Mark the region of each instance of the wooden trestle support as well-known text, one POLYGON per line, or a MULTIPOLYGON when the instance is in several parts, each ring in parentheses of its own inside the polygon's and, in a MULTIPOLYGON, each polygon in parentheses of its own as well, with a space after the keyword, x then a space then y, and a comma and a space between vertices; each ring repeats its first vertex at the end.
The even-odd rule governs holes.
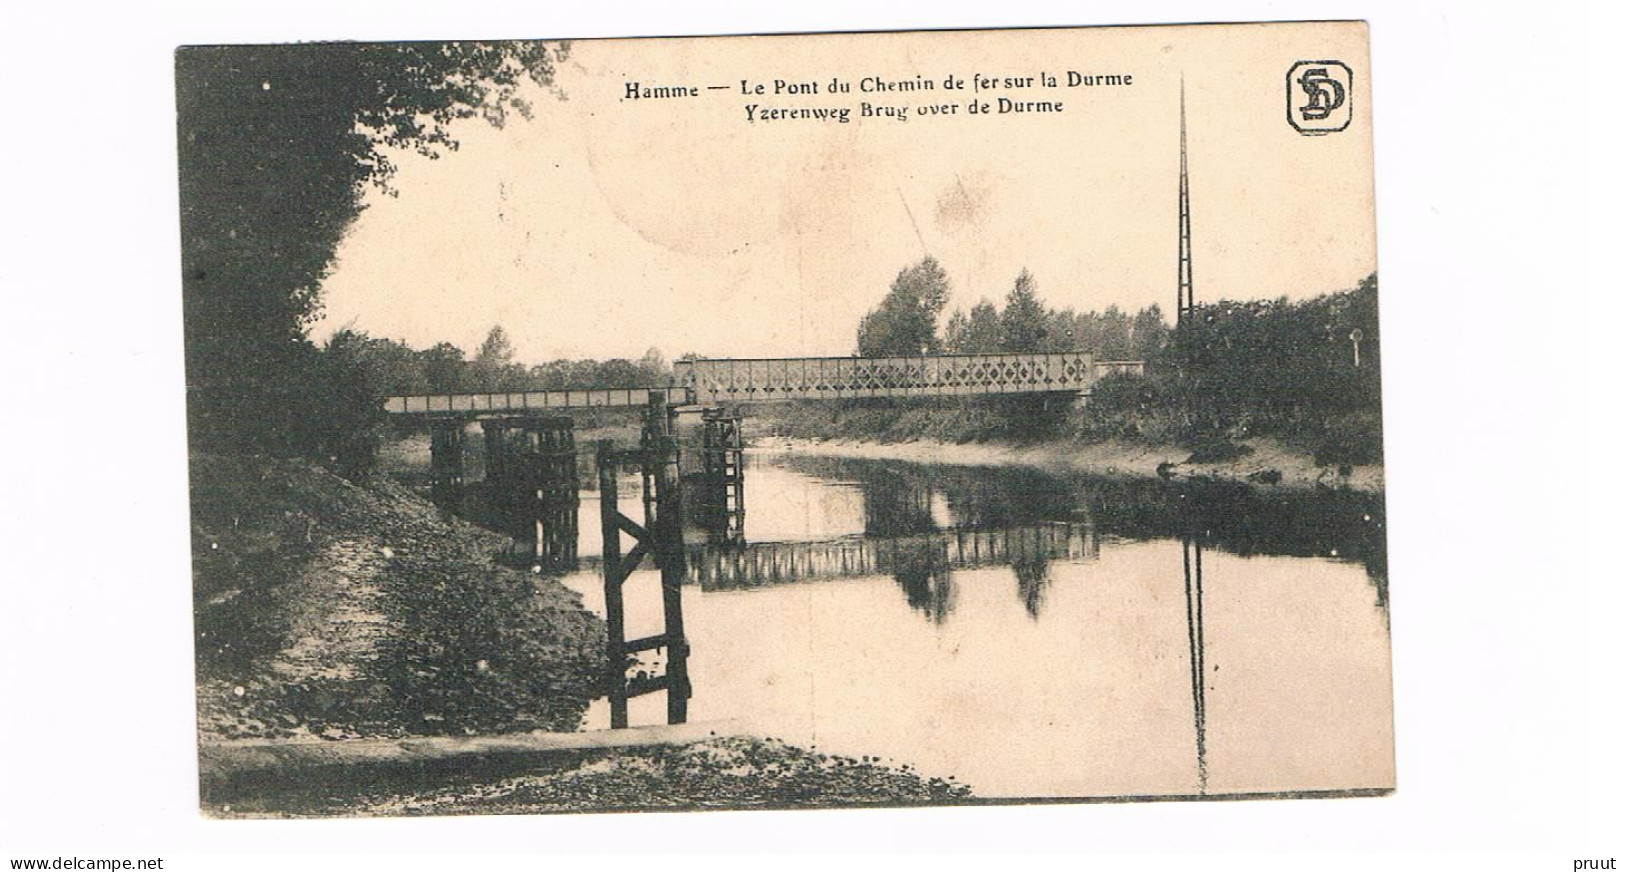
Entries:
POLYGON ((460 419, 441 419, 434 422, 431 429, 431 497, 435 502, 446 505, 455 503, 462 497, 464 482, 463 453, 464 449, 464 422, 460 419))
POLYGON ((682 535, 680 455, 674 432, 675 412, 666 406, 664 394, 651 394, 639 450, 617 451, 609 440, 599 441, 597 451, 603 555, 602 563, 608 656, 613 674, 609 693, 612 729, 628 727, 628 701, 635 696, 666 690, 668 724, 685 723, 691 690, 687 667, 689 650, 683 624, 681 595, 686 566, 682 535), (647 556, 659 570, 665 631, 653 636, 627 640, 625 624, 624 584, 647 556), (644 486, 644 523, 640 525, 619 511, 618 471, 624 460, 635 461, 640 468, 644 486), (629 678, 626 673, 633 657, 645 651, 665 651, 665 673, 652 676, 641 670, 629 678), (630 535, 634 545, 623 555, 620 534, 630 535))
POLYGON ((714 544, 743 545, 745 524, 743 439, 740 414, 719 408, 702 409, 701 473, 699 477, 695 510, 697 524, 708 532, 714 544))
POLYGON ((577 559, 579 488, 573 419, 555 416, 524 416, 482 420, 486 452, 486 479, 494 509, 511 525, 516 539, 538 565, 548 569, 569 569, 577 559))

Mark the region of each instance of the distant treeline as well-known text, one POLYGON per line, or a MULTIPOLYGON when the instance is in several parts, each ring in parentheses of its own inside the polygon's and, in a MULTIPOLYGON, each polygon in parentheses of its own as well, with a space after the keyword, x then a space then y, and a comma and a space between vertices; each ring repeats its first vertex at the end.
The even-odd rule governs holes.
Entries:
POLYGON ((495 325, 472 358, 457 346, 443 342, 420 351, 395 340, 377 338, 356 330, 339 331, 313 352, 306 387, 293 418, 302 425, 295 431, 304 438, 302 453, 318 453, 346 475, 364 474, 375 466, 378 443, 389 427, 381 402, 387 396, 506 391, 581 389, 613 387, 651 387, 670 384, 673 372, 658 350, 650 349, 640 360, 556 360, 530 367, 515 361, 513 348, 504 328, 495 325))
POLYGON ((1153 359, 1168 342, 1170 331, 1160 307, 1154 304, 1131 315, 1112 305, 1102 312, 1048 309, 1038 298, 1036 279, 1025 269, 1017 276, 1001 307, 984 298, 968 311, 954 310, 939 336, 938 325, 949 297, 949 283, 945 272, 934 258, 928 257, 900 272, 880 304, 861 320, 857 335, 857 352, 863 356, 904 356, 925 353, 1029 353, 1075 351, 1091 352, 1098 360, 1153 359))
POLYGON ((672 371, 659 350, 650 348, 641 359, 577 360, 560 359, 530 366, 514 361, 514 350, 503 327, 494 325, 472 359, 460 347, 444 342, 419 351, 403 343, 347 329, 331 336, 323 351, 336 368, 380 398, 387 396, 507 391, 654 387, 671 383, 672 371))
POLYGON ((1113 308, 1103 313, 1049 310, 1037 300, 1033 278, 1023 271, 1001 309, 988 302, 949 317, 943 336, 936 335, 935 322, 947 299, 946 277, 930 258, 900 273, 885 300, 864 318, 857 338, 862 354, 897 354, 920 348, 957 352, 1082 350, 1104 359, 1142 359, 1147 363, 1145 375, 1117 374, 1100 380, 1087 404, 1078 408, 1043 397, 972 398, 923 404, 884 400, 807 404, 765 413, 775 428, 792 436, 897 439, 932 438, 959 442, 992 439, 1115 439, 1187 446, 1199 458, 1218 459, 1244 451, 1234 441, 1253 436, 1272 436, 1326 464, 1380 463, 1382 457, 1380 355, 1376 275, 1367 276, 1355 289, 1302 300, 1222 301, 1198 306, 1178 327, 1170 328, 1155 305, 1131 317, 1113 308))

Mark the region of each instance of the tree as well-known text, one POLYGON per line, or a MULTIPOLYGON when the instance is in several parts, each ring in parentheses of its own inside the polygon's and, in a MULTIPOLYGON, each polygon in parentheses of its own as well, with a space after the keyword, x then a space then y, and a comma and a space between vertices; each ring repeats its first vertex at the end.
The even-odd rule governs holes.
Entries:
POLYGON ((663 355, 657 347, 650 347, 639 362, 639 366, 642 371, 641 381, 643 385, 651 387, 666 385, 672 382, 672 369, 667 364, 663 355))
POLYGON ((994 304, 984 299, 971 308, 968 316, 958 310, 951 316, 945 331, 945 347, 950 353, 973 354, 994 353, 1003 349, 1004 335, 999 313, 994 304))
POLYGON ((1161 354, 1169 339, 1170 332, 1159 305, 1154 303, 1136 313, 1132 322, 1130 341, 1132 358, 1149 362, 1155 361, 1161 354))
POLYGON ((545 364, 535 365, 530 368, 529 373, 530 384, 534 389, 543 390, 563 390, 572 387, 571 380, 571 368, 568 361, 554 360, 545 364))
POLYGON ((499 324, 493 326, 482 343, 475 359, 476 364, 493 368, 505 367, 513 361, 514 348, 503 327, 499 324))
POLYGON ((474 359, 468 367, 472 389, 482 391, 507 391, 524 389, 529 381, 529 374, 525 367, 513 362, 514 350, 506 332, 500 325, 494 325, 488 333, 474 359))
POLYGON ((320 312, 320 290, 340 238, 360 212, 368 185, 385 186, 394 170, 390 152, 407 148, 432 158, 457 148, 451 133, 455 121, 478 117, 500 125, 510 112, 529 113, 518 89, 529 81, 546 87, 565 48, 557 43, 374 43, 185 47, 176 56, 184 320, 190 434, 196 444, 251 445, 289 451, 313 450, 313 426, 340 397, 322 386, 317 351, 304 332, 320 312))
POLYGON ((467 386, 466 364, 463 351, 452 343, 442 342, 418 354, 430 392, 446 394, 463 392, 467 386))
POLYGON ((1036 297, 1036 283, 1028 270, 1023 269, 1016 279, 1015 284, 1008 296, 1001 317, 1004 350, 1010 352, 1031 353, 1041 351, 1048 335, 1049 312, 1036 297))
POLYGON ((1098 315, 1099 338, 1095 353, 1103 359, 1114 360, 1124 360, 1132 354, 1130 337, 1131 325, 1130 317, 1114 304, 1098 315))
POLYGON ((945 272, 935 258, 927 256, 919 263, 900 271, 879 306, 864 316, 859 326, 857 339, 859 354, 863 356, 908 356, 939 351, 941 345, 936 333, 937 320, 948 300, 949 283, 945 272))
POLYGON ((646 371, 638 364, 623 358, 617 358, 604 361, 598 365, 589 383, 584 387, 599 388, 626 387, 651 387, 646 371))

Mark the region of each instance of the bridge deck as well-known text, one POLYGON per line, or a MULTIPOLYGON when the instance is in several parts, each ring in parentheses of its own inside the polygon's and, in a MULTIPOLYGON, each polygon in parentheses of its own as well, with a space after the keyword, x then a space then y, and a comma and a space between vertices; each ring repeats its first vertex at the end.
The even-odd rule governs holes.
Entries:
POLYGON ((471 415, 611 407, 647 407, 651 392, 665 392, 668 396, 685 394, 681 388, 650 389, 646 388, 623 388, 619 389, 502 392, 445 395, 387 397, 384 405, 385 411, 392 414, 467 414, 471 415))
POLYGON ((696 360, 674 364, 675 384, 662 388, 624 388, 588 390, 496 392, 444 395, 390 397, 384 402, 387 413, 410 415, 469 415, 648 405, 652 393, 661 393, 676 404, 735 405, 766 402, 887 397, 925 397, 1039 393, 1088 394, 1099 377, 1118 372, 1143 372, 1143 361, 1097 361, 1087 352, 1039 354, 942 355, 881 358, 842 357, 696 360))

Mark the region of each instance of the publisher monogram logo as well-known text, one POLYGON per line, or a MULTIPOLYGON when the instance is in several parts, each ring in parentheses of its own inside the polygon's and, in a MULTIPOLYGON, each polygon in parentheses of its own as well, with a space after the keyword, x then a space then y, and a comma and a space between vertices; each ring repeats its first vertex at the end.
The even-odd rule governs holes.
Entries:
POLYGON ((1299 61, 1290 68, 1287 75, 1288 120, 1296 130, 1306 135, 1321 135, 1345 130, 1352 121, 1353 74, 1349 67, 1341 62, 1332 60, 1299 61))

